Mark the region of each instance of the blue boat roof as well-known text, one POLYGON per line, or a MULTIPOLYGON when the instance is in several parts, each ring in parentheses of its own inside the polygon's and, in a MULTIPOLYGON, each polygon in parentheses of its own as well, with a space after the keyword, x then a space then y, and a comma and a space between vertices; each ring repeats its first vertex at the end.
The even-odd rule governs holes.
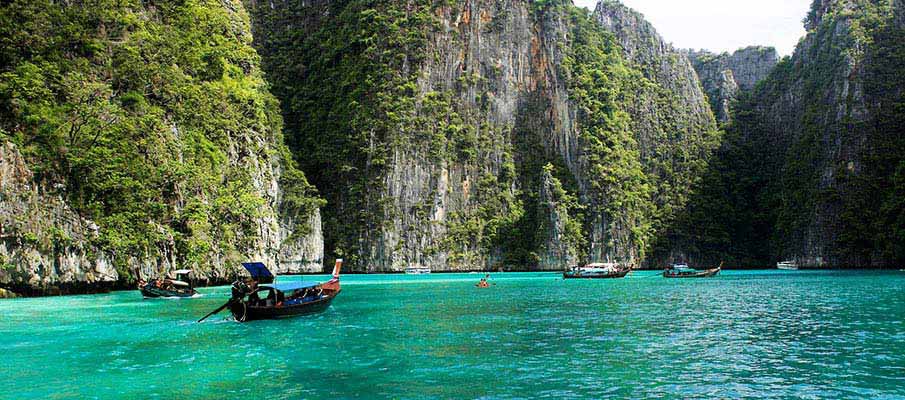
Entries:
POLYGON ((247 263, 242 263, 243 267, 250 273, 253 278, 268 277, 272 277, 274 276, 266 267, 263 263, 259 262, 249 262, 247 263))
POLYGON ((318 286, 320 283, 316 282, 306 281, 295 281, 291 282, 277 283, 272 284, 260 285, 262 287, 270 287, 280 291, 285 292, 302 289, 310 288, 318 286))

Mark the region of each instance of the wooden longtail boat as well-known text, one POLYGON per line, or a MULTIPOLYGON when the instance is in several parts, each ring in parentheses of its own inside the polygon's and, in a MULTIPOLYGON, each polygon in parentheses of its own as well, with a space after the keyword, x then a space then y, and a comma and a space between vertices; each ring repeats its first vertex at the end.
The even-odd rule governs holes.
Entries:
POLYGON ((703 270, 692 269, 685 264, 676 264, 664 270, 663 275, 666 278, 705 278, 717 276, 721 272, 722 262, 719 267, 703 270))
POLYGON ((563 273, 563 279, 610 279, 623 278, 631 271, 631 267, 613 263, 606 264, 598 263, 596 264, 589 264, 583 267, 573 267, 563 273))
POLYGON ((339 277, 342 259, 338 259, 334 267, 332 279, 325 283, 309 282, 292 282, 263 284, 259 285, 254 279, 244 282, 240 280, 233 283, 232 288, 232 296, 228 302, 203 318, 199 322, 214 314, 228 308, 237 322, 243 322, 256 320, 285 318, 322 312, 328 308, 334 299, 341 291, 339 277))
POLYGON ((198 295, 187 277, 192 271, 187 269, 174 271, 175 278, 162 278, 154 279, 149 282, 139 281, 139 290, 144 298, 190 298, 198 295))

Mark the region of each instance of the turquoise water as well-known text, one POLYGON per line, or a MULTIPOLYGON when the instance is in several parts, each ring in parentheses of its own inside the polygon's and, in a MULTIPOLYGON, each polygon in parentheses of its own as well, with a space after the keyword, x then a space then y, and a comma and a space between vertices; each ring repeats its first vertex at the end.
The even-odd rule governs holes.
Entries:
POLYGON ((495 287, 479 290, 472 287, 481 275, 466 274, 419 276, 383 275, 343 276, 343 291, 327 312, 316 316, 241 324, 228 321, 224 313, 200 325, 192 322, 227 299, 227 287, 201 289, 205 297, 188 300, 142 300, 138 292, 0 301, 1 398, 100 399, 327 398, 777 398, 905 398, 905 272, 728 272, 715 279, 671 280, 656 277, 653 272, 639 272, 623 280, 561 281, 556 274, 494 274, 495 287))

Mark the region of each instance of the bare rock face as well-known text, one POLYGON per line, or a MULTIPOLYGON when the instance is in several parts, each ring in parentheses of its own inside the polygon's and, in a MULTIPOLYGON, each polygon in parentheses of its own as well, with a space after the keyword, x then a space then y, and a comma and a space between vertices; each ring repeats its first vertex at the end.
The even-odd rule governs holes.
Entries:
POLYGON ((97 235, 97 227, 93 222, 83 219, 69 208, 55 188, 43 186, 34 180, 34 175, 15 145, 4 142, 0 147, 0 285, 22 294, 93 292, 109 290, 118 279, 118 275, 106 256, 91 245, 90 240, 97 235))
POLYGON ((731 122, 731 105, 737 98, 740 91, 752 91, 757 83, 766 78, 779 61, 778 53, 771 47, 748 47, 737 51, 731 54, 725 53, 717 55, 706 51, 688 51, 688 55, 692 62, 700 78, 702 86, 710 101, 711 106, 718 120, 724 123, 731 122))
POLYGON ((324 248, 320 210, 306 219, 295 221, 299 218, 291 218, 284 213, 281 225, 281 246, 278 253, 279 267, 275 272, 285 274, 312 273, 319 273, 324 271, 323 249, 324 248))

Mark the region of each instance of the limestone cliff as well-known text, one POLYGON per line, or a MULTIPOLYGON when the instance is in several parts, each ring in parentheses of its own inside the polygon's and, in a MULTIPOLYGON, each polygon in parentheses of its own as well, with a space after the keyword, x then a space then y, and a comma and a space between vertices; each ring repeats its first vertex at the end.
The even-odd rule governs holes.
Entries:
POLYGON ((711 106, 718 120, 723 123, 731 122, 731 104, 737 100, 740 91, 752 91, 757 83, 766 78, 779 61, 778 55, 774 48, 753 46, 737 50, 733 54, 723 53, 718 55, 707 51, 687 51, 689 56, 700 78, 702 86, 710 101, 711 106))
POLYGON ((781 61, 754 91, 741 96, 717 165, 699 207, 690 216, 688 231, 700 249, 711 256, 763 265, 794 258, 803 265, 815 267, 863 267, 900 265, 905 258, 905 247, 900 239, 905 226, 902 177, 905 143, 901 134, 905 63, 905 34, 888 1, 816 0, 805 23, 809 33, 800 42, 791 58, 781 61))
POLYGON ((667 240, 676 215, 685 208, 691 193, 696 187, 712 153, 719 144, 720 137, 713 114, 709 107, 696 72, 685 53, 677 50, 660 36, 652 25, 639 13, 626 7, 619 2, 605 0, 596 5, 595 18, 604 28, 615 35, 627 60, 644 75, 645 83, 634 87, 631 96, 623 100, 632 118, 632 128, 641 148, 641 160, 645 171, 655 182, 654 202, 659 210, 656 226, 654 256, 646 261, 653 266, 687 258, 686 250, 667 240))
POLYGON ((686 201, 684 193, 695 182, 705 160, 718 139, 713 118, 688 59, 666 46, 637 15, 631 21, 651 42, 618 38, 633 28, 608 33, 613 26, 600 22, 615 4, 609 3, 592 16, 564 1, 470 0, 425 4, 400 1, 348 2, 277 0, 266 2, 246 1, 254 20, 255 41, 277 98, 281 99, 288 140, 304 170, 328 201, 323 213, 327 253, 348 258, 353 269, 365 271, 398 271, 409 265, 424 265, 440 271, 497 268, 560 269, 572 262, 610 260, 640 264, 656 233, 686 201))
POLYGON ((92 222, 83 218, 70 209, 58 191, 35 182, 33 174, 16 146, 5 142, 0 148, 0 258, 3 262, 0 272, 0 284, 20 294, 40 294, 45 288, 62 292, 101 290, 110 289, 118 279, 118 274, 104 254, 98 251, 90 242, 98 233, 98 226, 92 222))
POLYGON ((321 271, 322 250, 317 199, 302 173, 295 169, 282 141, 282 127, 275 99, 269 94, 252 47, 248 17, 240 2, 154 4, 12 1, 0 7, 0 35, 5 38, 0 54, 0 174, 3 183, 0 212, 0 286, 28 294, 89 291, 133 284, 136 279, 160 276, 176 268, 192 268, 198 282, 222 282, 237 274, 240 261, 261 260, 283 271, 321 271))

